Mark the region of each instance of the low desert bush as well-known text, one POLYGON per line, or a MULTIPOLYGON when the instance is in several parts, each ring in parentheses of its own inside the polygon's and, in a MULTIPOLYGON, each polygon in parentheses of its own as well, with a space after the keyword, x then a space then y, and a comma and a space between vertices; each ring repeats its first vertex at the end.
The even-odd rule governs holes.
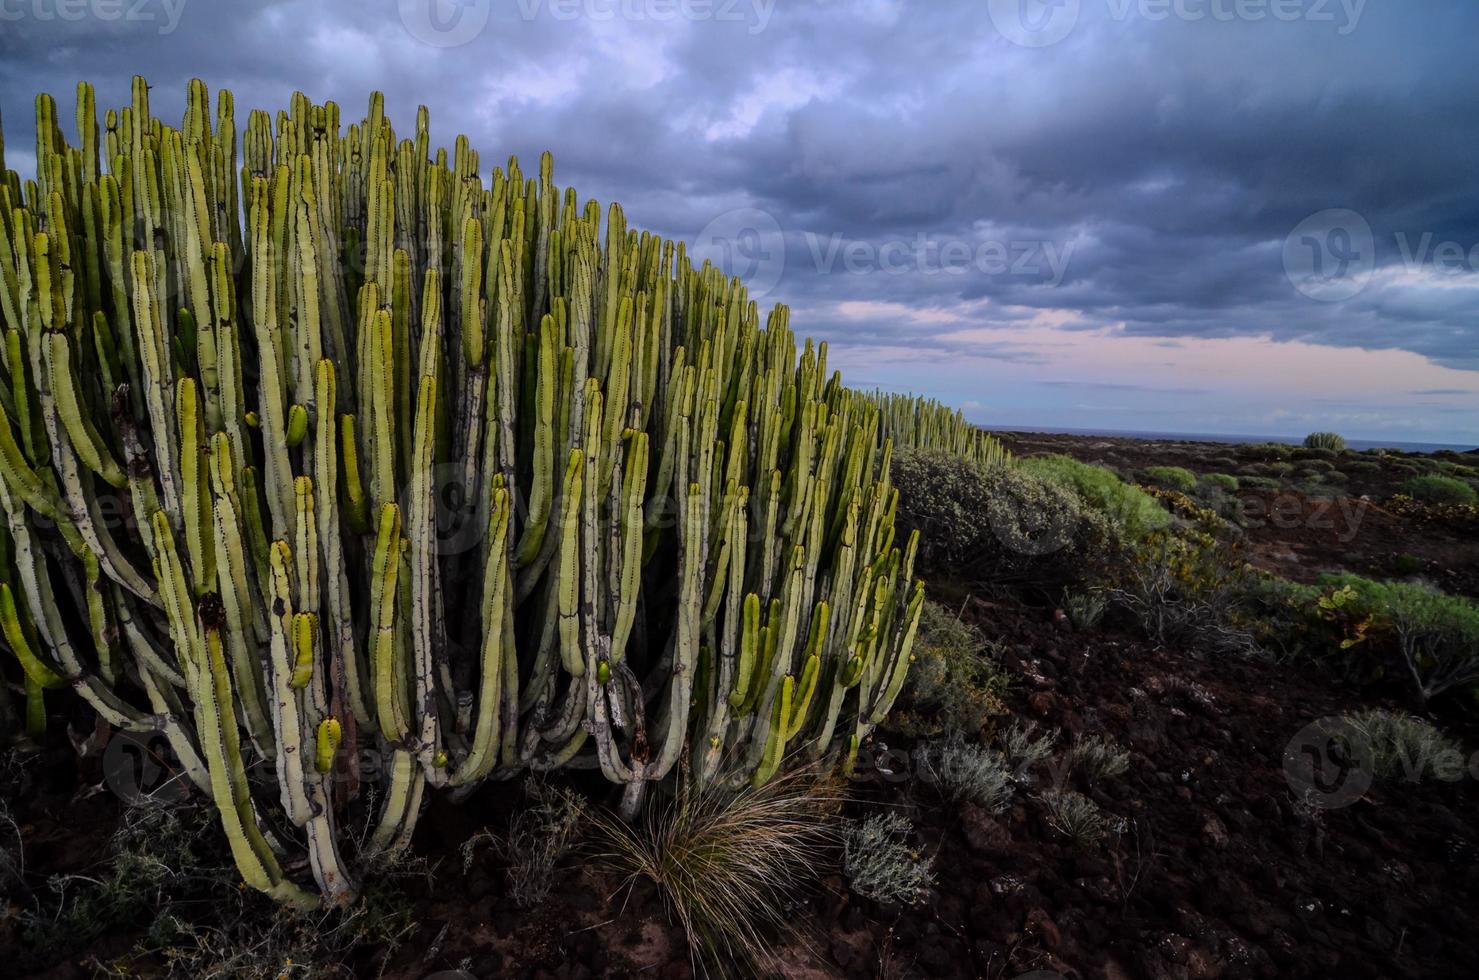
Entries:
POLYGON ((1381 709, 1371 709, 1345 715, 1341 719, 1351 735, 1361 740, 1365 745, 1353 747, 1358 758, 1364 747, 1375 774, 1384 778, 1401 778, 1415 782, 1427 775, 1442 779, 1462 778, 1464 763, 1461 745, 1443 734, 1427 721, 1408 714, 1381 709))
POLYGON ((905 451, 893 457, 893 481, 901 494, 896 518, 900 540, 916 529, 921 532, 920 567, 989 582, 1060 585, 1080 578, 1087 564, 1103 557, 1113 540, 1113 529, 1106 517, 1084 504, 1075 492, 1016 468, 980 466, 949 453, 937 451, 905 451))
POLYGON ((126 807, 103 861, 79 874, 55 875, 32 893, 30 905, 17 909, 21 943, 9 964, 23 975, 107 935, 110 946, 107 976, 156 975, 263 980, 292 976, 354 976, 349 962, 358 949, 373 948, 388 962, 419 926, 406 887, 406 878, 425 879, 428 867, 424 859, 405 857, 382 868, 353 906, 302 910, 280 905, 241 885, 235 868, 219 860, 227 850, 214 807, 199 797, 172 803, 146 797, 126 807), (132 947, 112 946, 114 936, 138 935, 132 947))
POLYGON ((628 824, 610 810, 592 808, 588 844, 596 865, 631 882, 643 877, 654 883, 668 910, 685 931, 693 952, 714 970, 730 963, 738 971, 755 971, 769 959, 776 935, 787 932, 791 919, 787 911, 823 865, 816 856, 837 845, 836 796, 805 770, 780 776, 761 788, 730 789, 717 782, 702 790, 688 790, 685 783, 673 799, 652 802, 636 823, 628 824))
POLYGON ((1439 469, 1442 473, 1459 478, 1472 480, 1479 477, 1479 470, 1473 466, 1449 460, 1439 461, 1439 469))
POLYGON ((1295 452, 1297 447, 1287 443, 1260 443, 1247 448, 1252 452, 1265 460, 1283 460, 1288 458, 1295 452))
POLYGON ((1002 699, 1011 678, 992 655, 990 646, 980 631, 937 604, 925 600, 913 653, 915 660, 889 722, 890 727, 910 735, 921 736, 952 730, 978 732, 992 717, 1006 714, 1002 699))
POLYGON ((922 777, 947 797, 957 802, 972 802, 994 813, 1001 813, 1009 806, 1013 793, 1013 785, 1004 760, 998 753, 955 732, 943 739, 921 743, 914 751, 915 762, 922 777))
POLYGON ((540 782, 530 782, 527 805, 515 814, 505 835, 501 839, 488 832, 477 833, 462 845, 464 873, 471 867, 478 844, 492 842, 507 865, 510 884, 510 895, 520 908, 530 909, 541 904, 552 889, 559 862, 567 856, 584 831, 588 816, 588 809, 584 799, 567 789, 553 787, 540 782))
POLYGON ((1075 739, 1068 752, 1067 759, 1071 771, 1080 773, 1093 782, 1121 775, 1128 770, 1130 761, 1129 753, 1120 748, 1111 741, 1101 736, 1082 736, 1075 739))
POLYGON ((1083 463, 1062 454, 1021 459, 1019 467, 1029 473, 1072 490, 1089 506, 1105 515, 1132 540, 1169 524, 1169 515, 1139 488, 1122 480, 1117 474, 1107 468, 1083 463))
POLYGON ((1316 432, 1306 436, 1303 444, 1306 449, 1324 449, 1338 452, 1346 449, 1346 440, 1337 433, 1329 432, 1316 432))
POLYGON ((1147 468, 1144 472, 1146 479, 1155 484, 1184 492, 1189 492, 1197 486, 1197 476, 1189 470, 1182 467, 1170 466, 1155 466, 1147 468))
POLYGON ((1061 604, 1064 614, 1075 630, 1081 632, 1093 629, 1099 625, 1108 607, 1109 602, 1107 596, 1100 590, 1077 592, 1065 590, 1061 604))
POLYGON ((1237 542, 1224 539, 1217 514, 1197 508, 1194 503, 1182 502, 1178 507, 1195 516, 1196 524, 1180 533, 1157 533, 1118 568, 1108 596, 1139 622, 1147 637, 1159 646, 1181 646, 1194 653, 1247 654, 1258 651, 1257 641, 1241 622, 1242 583, 1249 573, 1237 542))
POLYGON ((1053 789, 1043 792, 1041 799, 1049 825, 1076 846, 1086 848, 1098 843, 1113 829, 1113 821, 1105 815, 1095 802, 1080 793, 1068 790, 1053 789))
POLYGON ((1240 487, 1240 481, 1238 477, 1232 475, 1220 473, 1214 473, 1203 476, 1202 482, 1229 492, 1236 492, 1240 487))
POLYGON ((1033 769, 1051 757, 1059 734, 1057 728, 1041 732, 1036 721, 1021 722, 1017 721, 1000 738, 1001 751, 1010 769, 1013 779, 1021 785, 1031 781, 1033 769))
POLYGON ((1246 490, 1275 491, 1282 489, 1283 483, 1280 479, 1274 477, 1254 476, 1246 476, 1240 479, 1241 489, 1246 490))
POLYGON ((1479 682, 1479 606, 1468 599, 1447 595, 1427 585, 1410 582, 1377 582, 1353 574, 1323 576, 1320 583, 1324 593, 1321 602, 1327 606, 1337 606, 1347 621, 1356 623, 1360 631, 1344 642, 1347 647, 1370 640, 1379 645, 1384 638, 1397 650, 1422 699, 1428 700, 1451 689, 1479 682))
POLYGON ((1319 473, 1331 471, 1335 469, 1335 464, 1329 460, 1323 459, 1307 459, 1302 461, 1301 465, 1303 470, 1307 472, 1319 473))
POLYGON ((1472 504, 1479 500, 1479 494, 1472 485, 1456 478, 1434 474, 1413 477, 1404 483, 1402 489, 1404 494, 1424 503, 1446 505, 1457 505, 1472 504))
POLYGON ((931 870, 932 860, 924 855, 912 844, 913 828, 909 820, 900 813, 888 812, 868 816, 862 820, 849 823, 845 832, 843 870, 852 891, 865 898, 882 903, 913 905, 920 901, 934 880, 931 870))

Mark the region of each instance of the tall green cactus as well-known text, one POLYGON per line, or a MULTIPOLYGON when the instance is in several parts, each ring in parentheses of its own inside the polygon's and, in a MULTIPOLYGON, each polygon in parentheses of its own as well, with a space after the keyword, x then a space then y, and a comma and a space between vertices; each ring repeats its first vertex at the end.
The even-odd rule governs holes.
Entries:
POLYGON ((211 113, 204 84, 192 82, 179 129, 155 119, 141 78, 129 105, 97 121, 92 88, 78 85, 79 148, 65 142, 51 98, 37 98, 36 179, 0 173, 0 307, 6 343, 0 377, 0 626, 25 675, 32 722, 42 717, 41 690, 70 685, 113 726, 165 733, 191 779, 215 800, 244 880, 289 902, 348 901, 367 860, 407 844, 427 785, 463 792, 486 779, 570 765, 595 766, 635 804, 646 785, 681 770, 691 779, 765 782, 787 759, 849 752, 887 712, 904 679, 923 594, 913 577, 914 543, 894 540, 891 441, 938 445, 999 462, 1000 446, 939 405, 852 392, 826 370, 826 345, 798 347, 783 306, 764 319, 740 282, 690 262, 683 245, 628 228, 624 214, 556 186, 548 155, 527 179, 516 159, 486 175, 465 139, 432 154, 424 109, 413 139, 398 140, 376 94, 364 119, 342 128, 339 107, 295 95, 287 113, 251 113, 240 146, 229 92, 211 113), (348 861, 335 822, 362 778, 381 781, 369 846, 348 861), (287 875, 294 847, 306 851, 317 891, 287 875), (362 748, 380 750, 384 772, 355 772, 362 748))

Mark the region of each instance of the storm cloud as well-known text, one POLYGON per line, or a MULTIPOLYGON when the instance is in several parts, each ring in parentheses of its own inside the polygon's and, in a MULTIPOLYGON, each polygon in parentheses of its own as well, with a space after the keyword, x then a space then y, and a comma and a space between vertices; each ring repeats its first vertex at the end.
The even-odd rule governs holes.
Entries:
POLYGON ((1479 439, 1479 77, 1473 53, 1479 4, 1420 0, 339 0, 0 0, 0 108, 7 126, 6 165, 30 172, 32 97, 50 91, 66 106, 78 78, 96 84, 100 106, 124 105, 133 73, 148 77, 156 114, 178 118, 189 78, 235 90, 238 108, 283 108, 294 90, 339 102, 356 119, 375 88, 403 130, 427 104, 439 143, 466 132, 489 168, 507 156, 555 152, 558 179, 602 200, 620 200, 634 224, 684 239, 796 310, 796 328, 826 340, 854 382, 913 388, 964 404, 983 423, 1284 433, 1348 423, 1351 435, 1470 442, 1479 439))

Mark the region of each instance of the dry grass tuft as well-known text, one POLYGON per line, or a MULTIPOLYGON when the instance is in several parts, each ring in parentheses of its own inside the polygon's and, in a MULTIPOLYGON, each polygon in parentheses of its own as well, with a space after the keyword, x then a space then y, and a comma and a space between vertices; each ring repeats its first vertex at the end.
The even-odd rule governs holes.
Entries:
POLYGON ((836 865, 829 855, 841 845, 836 816, 840 800, 834 787, 818 781, 816 774, 804 771, 780 776, 761 789, 712 787, 699 792, 680 790, 677 797, 651 805, 636 824, 627 824, 607 809, 592 811, 589 845, 599 866, 624 877, 624 886, 646 877, 656 886, 668 909, 687 934, 694 957, 711 972, 742 972, 748 975, 768 958, 775 936, 790 931, 790 908, 821 871, 836 865))

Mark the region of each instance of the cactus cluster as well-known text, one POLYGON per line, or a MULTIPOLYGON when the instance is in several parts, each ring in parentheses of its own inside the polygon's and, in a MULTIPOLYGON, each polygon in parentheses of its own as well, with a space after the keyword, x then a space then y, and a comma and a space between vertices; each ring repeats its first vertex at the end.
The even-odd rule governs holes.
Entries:
POLYGON ((1332 432, 1314 432, 1306 436, 1303 443, 1304 447, 1310 449, 1320 449, 1338 452, 1344 451, 1347 447, 1346 440, 1340 434, 1332 432))
POLYGON ((99 119, 91 87, 78 85, 73 146, 48 95, 36 99, 36 179, 23 181, 0 160, 0 303, 5 343, 0 374, 0 626, 24 674, 32 723, 43 720, 42 690, 70 686, 114 727, 165 733, 187 776, 215 801, 241 873, 250 885, 297 904, 351 899, 366 863, 407 845, 427 786, 455 793, 523 771, 597 766, 633 807, 648 783, 664 779, 767 781, 788 758, 848 757, 893 703, 905 678, 924 593, 912 574, 916 541, 895 541, 891 444, 935 444, 995 459, 1000 450, 943 407, 853 392, 827 371, 827 345, 797 344, 783 306, 762 316, 740 282, 690 262, 683 245, 630 229, 623 214, 555 185, 549 155, 530 176, 513 160, 487 174, 466 139, 433 151, 424 107, 411 137, 399 140, 376 93, 363 120, 344 127, 338 106, 295 95, 287 112, 251 112, 240 142, 232 96, 192 81, 178 129, 152 115, 148 85, 136 78, 130 104, 99 119), (356 845, 339 829, 345 805, 373 800, 369 838, 356 845), (306 850, 315 885, 287 872, 306 850), (361 772, 364 749, 377 749, 384 767, 361 772))

